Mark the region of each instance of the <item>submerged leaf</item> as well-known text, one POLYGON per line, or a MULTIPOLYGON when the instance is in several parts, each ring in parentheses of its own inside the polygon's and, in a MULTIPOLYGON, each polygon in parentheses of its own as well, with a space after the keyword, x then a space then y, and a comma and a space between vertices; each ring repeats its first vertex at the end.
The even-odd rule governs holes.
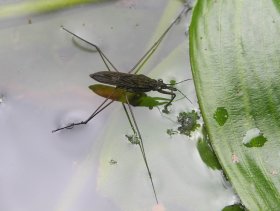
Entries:
POLYGON ((208 135, 205 129, 205 127, 202 127, 202 133, 203 137, 198 140, 197 145, 197 149, 203 162, 210 168, 214 170, 222 170, 222 168, 211 146, 208 135))
POLYGON ((151 97, 144 93, 135 93, 129 92, 123 89, 105 85, 101 84, 90 85, 89 87, 93 92, 100 96, 124 103, 127 103, 127 98, 128 100, 130 105, 137 106, 141 106, 151 108, 152 108, 156 106, 167 104, 166 103, 170 100, 166 98, 155 97, 151 97))
POLYGON ((230 205, 226 207, 223 208, 222 211, 245 211, 246 209, 240 204, 233 204, 235 205, 230 205))

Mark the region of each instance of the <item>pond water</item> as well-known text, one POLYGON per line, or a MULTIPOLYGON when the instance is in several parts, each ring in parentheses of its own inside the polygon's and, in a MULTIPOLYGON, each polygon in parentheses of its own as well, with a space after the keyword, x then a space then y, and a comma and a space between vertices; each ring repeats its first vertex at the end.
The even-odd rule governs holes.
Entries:
MULTIPOLYGON (((133 135, 121 103, 115 102, 92 120, 88 125, 53 133, 51 131, 68 123, 85 120, 103 100, 87 88, 95 83, 88 75, 94 72, 107 70, 96 51, 84 48, 72 41, 72 37, 61 29, 61 25, 89 41, 97 44, 119 70, 123 72, 129 71, 153 43, 177 16, 183 7, 182 1, 135 1, 106 1, 101 3, 81 6, 40 15, 31 15, 1 20, 0 29, 1 64, 0 77, 0 126, 1 130, 0 149, 0 182, 1 186, 0 197, 0 210, 15 211, 19 210, 64 211, 93 210, 135 211, 152 210, 215 210, 219 210, 238 201, 231 188, 223 177, 221 171, 208 168, 203 162, 197 149, 197 141, 203 136, 198 131, 189 136, 178 134, 168 135, 166 131, 178 127, 177 116, 180 112, 199 111, 192 81, 182 83, 177 86, 192 102, 178 96, 172 105, 170 114, 163 114, 156 108, 152 109, 137 107, 133 109, 143 140, 159 203, 156 204, 148 174, 139 147, 130 143, 125 135, 133 135)), ((171 80, 180 81, 191 77, 188 52, 188 40, 186 31, 190 18, 190 14, 173 27, 157 50, 140 72, 154 78, 161 78, 167 83, 171 80)), ((150 95, 166 97, 157 92, 150 95)))

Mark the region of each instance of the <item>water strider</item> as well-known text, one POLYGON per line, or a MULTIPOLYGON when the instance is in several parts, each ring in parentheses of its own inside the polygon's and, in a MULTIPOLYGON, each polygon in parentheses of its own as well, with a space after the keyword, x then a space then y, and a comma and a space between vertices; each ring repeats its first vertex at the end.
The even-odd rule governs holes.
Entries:
MULTIPOLYGON (((92 46, 96 49, 104 63, 108 71, 103 71, 94 73, 89 76, 99 82, 107 84, 116 86, 114 93, 118 89, 122 89, 127 92, 134 93, 142 93, 152 91, 156 91, 165 94, 170 95, 171 99, 166 104, 163 111, 167 113, 168 112, 168 108, 176 97, 175 91, 179 91, 185 97, 188 99, 181 91, 174 87, 175 84, 168 84, 164 83, 161 79, 156 80, 141 74, 136 74, 144 64, 154 52, 161 42, 169 30, 174 26, 176 22, 180 20, 181 16, 191 10, 191 7, 187 4, 177 17, 164 32, 159 38, 152 46, 136 64, 128 73, 120 73, 117 69, 110 61, 101 50, 98 46, 84 39, 63 27, 61 28, 75 37, 92 46), (113 73, 110 67, 115 71, 113 73)), ((123 102, 122 104, 130 125, 135 136, 138 141, 137 144, 139 146, 146 166, 156 202, 158 203, 158 199, 150 169, 147 160, 144 148, 143 140, 135 118, 130 104, 129 99, 126 94, 126 106, 123 102)), ((107 97, 98 107, 86 120, 76 123, 72 123, 64 127, 59 128, 52 131, 52 132, 56 132, 65 129, 71 129, 75 126, 79 125, 86 124, 99 113, 115 101, 109 98, 113 93, 107 97)))
POLYGON ((180 91, 176 88, 175 88, 173 84, 168 84, 164 83, 162 79, 160 79, 156 80, 148 77, 142 74, 137 75, 137 74, 124 73, 118 72, 105 71, 101 71, 91 74, 90 73, 90 77, 99 82, 107 84, 116 86, 116 88, 120 88, 133 93, 140 93, 152 91, 156 91, 165 94, 171 95, 171 99, 170 100, 164 107, 164 108, 163 112, 168 113, 168 105, 169 107, 174 99, 175 99, 176 95, 173 91, 180 91), (166 90, 170 90, 171 91, 166 91, 166 90))

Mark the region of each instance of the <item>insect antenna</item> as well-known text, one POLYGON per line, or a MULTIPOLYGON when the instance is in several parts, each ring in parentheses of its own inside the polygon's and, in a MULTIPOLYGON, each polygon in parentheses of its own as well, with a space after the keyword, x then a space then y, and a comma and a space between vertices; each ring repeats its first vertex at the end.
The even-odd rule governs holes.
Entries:
POLYGON ((182 97, 185 97, 193 106, 193 103, 191 101, 183 92, 176 88, 178 92, 182 95, 184 96, 182 97))
POLYGON ((148 173, 151 183, 155 199, 157 204, 158 204, 158 200, 157 195, 154 184, 152 176, 148 163, 146 156, 146 155, 145 151, 142 137, 136 121, 135 117, 128 99, 126 95, 126 99, 130 114, 129 116, 129 114, 126 107, 124 103, 122 103, 124 110, 129 121, 131 127, 135 135, 136 134, 138 136, 139 140, 139 144, 138 144, 140 148, 144 162, 145 162, 146 170, 147 168, 148 173))
POLYGON ((188 81, 193 79, 187 79, 174 83, 170 83, 166 85, 172 85, 170 86, 175 85, 188 81))
MULTIPOLYGON (((188 81, 193 79, 184 79, 186 80, 178 81, 180 82, 165 84, 168 85, 174 87, 172 86, 188 81)), ((177 88, 176 89, 182 96, 183 94, 183 97, 187 99, 191 104, 193 104, 189 98, 181 91, 177 88)))

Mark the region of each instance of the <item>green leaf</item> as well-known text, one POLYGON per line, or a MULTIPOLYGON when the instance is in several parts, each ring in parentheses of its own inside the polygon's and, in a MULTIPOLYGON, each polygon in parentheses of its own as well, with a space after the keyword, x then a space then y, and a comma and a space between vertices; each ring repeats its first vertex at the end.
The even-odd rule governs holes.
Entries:
POLYGON ((197 149, 203 162, 210 168, 214 170, 222 170, 222 168, 209 142, 208 134, 206 133, 205 128, 206 127, 202 127, 202 133, 203 137, 199 138, 197 144, 197 149))
POLYGON ((190 28, 190 51, 192 71, 200 107, 212 145, 222 166, 244 205, 250 210, 279 210, 280 204, 280 181, 279 177, 280 165, 279 159, 280 145, 280 41, 279 37, 280 31, 279 0, 265 0, 261 1, 251 0, 198 0, 193 12, 192 21, 190 28), (255 135, 249 135, 253 131, 255 135), (249 136, 252 140, 246 140, 249 136), (247 142, 252 145, 246 146, 247 142))
POLYGON ((221 210, 223 211, 244 211, 245 210, 242 205, 236 204, 232 205, 226 207, 221 210))
POLYGON ((124 103, 127 103, 127 98, 128 100, 130 105, 137 106, 141 106, 151 108, 157 106, 166 104, 170 99, 158 97, 151 97, 144 93, 132 93, 120 88, 116 88, 114 87, 101 84, 90 85, 89 87, 93 92, 102 97, 110 99, 124 103))

